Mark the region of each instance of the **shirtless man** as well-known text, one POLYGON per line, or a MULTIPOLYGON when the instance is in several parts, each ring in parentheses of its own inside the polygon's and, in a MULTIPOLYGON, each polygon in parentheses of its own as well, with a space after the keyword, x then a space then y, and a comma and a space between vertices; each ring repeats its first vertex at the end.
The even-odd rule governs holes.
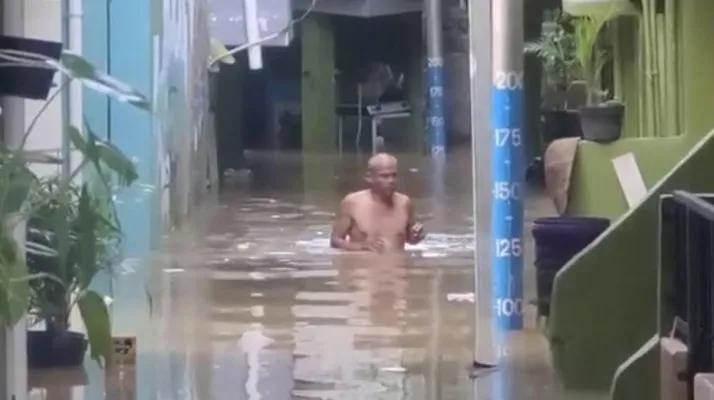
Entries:
POLYGON ((397 161, 394 156, 381 152, 368 160, 366 180, 370 188, 349 194, 342 200, 338 217, 334 224, 331 239, 331 247, 351 251, 370 251, 379 252, 404 250, 405 243, 416 244, 423 240, 425 236, 424 228, 416 219, 413 205, 409 197, 396 191, 397 161))

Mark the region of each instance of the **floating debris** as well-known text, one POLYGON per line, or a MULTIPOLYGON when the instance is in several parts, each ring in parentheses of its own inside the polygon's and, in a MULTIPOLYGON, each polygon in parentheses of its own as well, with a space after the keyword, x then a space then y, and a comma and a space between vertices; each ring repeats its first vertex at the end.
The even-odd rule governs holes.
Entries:
POLYGON ((447 296, 447 301, 452 302, 464 302, 475 303, 475 294, 473 293, 448 293, 447 296))

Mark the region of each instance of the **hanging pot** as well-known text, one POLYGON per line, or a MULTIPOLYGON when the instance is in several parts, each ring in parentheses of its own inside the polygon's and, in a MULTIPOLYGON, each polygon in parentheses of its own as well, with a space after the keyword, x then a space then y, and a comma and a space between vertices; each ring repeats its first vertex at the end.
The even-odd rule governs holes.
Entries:
POLYGON ((583 107, 578 110, 583 139, 596 142, 605 143, 616 141, 621 137, 622 126, 624 118, 625 106, 620 103, 604 103, 600 105, 589 107, 583 107))

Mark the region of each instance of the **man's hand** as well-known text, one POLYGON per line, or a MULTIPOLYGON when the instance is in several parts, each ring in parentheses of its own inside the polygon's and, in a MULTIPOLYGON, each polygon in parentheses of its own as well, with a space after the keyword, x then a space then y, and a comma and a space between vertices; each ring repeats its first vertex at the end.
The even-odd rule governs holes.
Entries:
POLYGON ((421 223, 417 222, 411 226, 409 233, 408 242, 410 244, 417 244, 425 238, 426 234, 424 227, 421 223))
POLYGON ((384 239, 380 238, 374 238, 368 240, 364 243, 364 247, 363 250, 371 251, 380 253, 384 251, 386 243, 385 243, 384 239))

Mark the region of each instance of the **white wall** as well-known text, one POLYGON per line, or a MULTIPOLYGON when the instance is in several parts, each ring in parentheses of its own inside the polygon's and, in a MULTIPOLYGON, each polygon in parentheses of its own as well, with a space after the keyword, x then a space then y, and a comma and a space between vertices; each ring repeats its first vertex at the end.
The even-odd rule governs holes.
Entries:
MULTIPOLYGON (((24 0, 24 37, 57 41, 62 40, 62 17, 60 0, 24 0)), ((47 108, 37 122, 27 142, 26 149, 31 150, 48 150, 57 156, 61 156, 63 123, 62 118, 62 96, 58 95, 47 108)), ((74 82, 71 86, 71 120, 74 125, 81 128, 81 86, 74 82)), ((27 129, 45 102, 34 100, 25 100, 25 129, 27 129)), ((76 52, 81 53, 81 40, 81 25, 77 23, 71 33, 71 48, 76 52)), ((44 176, 60 172, 60 166, 50 165, 33 165, 33 171, 39 175, 44 176)), ((50 96, 57 91, 61 83, 61 76, 56 73, 53 87, 50 92, 50 96)), ((72 154, 73 165, 76 165, 77 155, 72 154)), ((81 0, 72 0, 72 4, 81 4, 81 0)), ((73 20, 78 21, 79 15, 73 15, 73 20)))
MULTIPOLYGON (((24 37, 60 41, 61 37, 61 5, 59 0, 24 0, 24 37)), ((61 96, 57 96, 40 117, 29 138, 26 146, 26 150, 52 150, 55 155, 61 156, 62 138, 61 96)), ((45 101, 31 100, 25 100, 25 130, 29 127, 33 119, 43 105, 45 101)), ((50 165, 33 165, 33 171, 39 175, 53 174, 58 172, 58 166, 50 165)), ((49 92, 54 93, 60 85, 59 73, 55 75, 55 87, 49 92)))

